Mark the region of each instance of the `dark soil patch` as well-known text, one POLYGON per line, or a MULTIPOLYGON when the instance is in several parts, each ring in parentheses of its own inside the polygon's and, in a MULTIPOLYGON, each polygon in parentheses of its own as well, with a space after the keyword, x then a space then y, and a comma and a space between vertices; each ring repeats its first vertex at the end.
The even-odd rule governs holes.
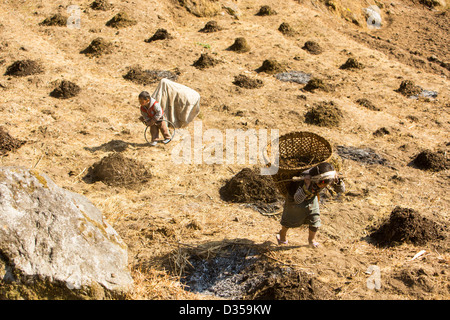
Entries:
POLYGON ((362 64, 359 62, 354 58, 348 58, 346 62, 342 65, 341 64, 340 69, 346 70, 347 69, 362 69, 364 68, 363 64, 362 64))
POLYGON ((371 101, 365 98, 361 98, 357 100, 356 99, 356 104, 357 103, 362 106, 370 110, 376 111, 380 111, 381 110, 380 108, 375 106, 371 101))
POLYGON ((382 127, 378 129, 374 132, 373 133, 374 136, 379 137, 390 134, 390 132, 387 128, 383 127, 382 127))
POLYGON ((215 59, 207 53, 203 54, 201 54, 200 58, 194 62, 193 66, 194 66, 198 69, 204 69, 216 66, 219 62, 220 63, 217 59, 215 59))
POLYGON ((259 88, 263 86, 264 84, 262 80, 257 79, 253 79, 245 75, 241 74, 237 76, 235 76, 233 83, 234 84, 242 88, 250 89, 259 88))
POLYGON ((120 28, 124 28, 132 26, 137 24, 137 21, 133 19, 125 12, 119 12, 112 18, 108 21, 106 22, 106 26, 119 29, 120 28))
POLYGON ((189 250, 189 267, 183 275, 182 281, 187 287, 189 291, 234 300, 322 300, 335 298, 331 290, 318 280, 308 274, 266 259, 260 254, 264 249, 255 245, 247 244, 248 240, 237 243, 211 243, 189 250))
POLYGON ((277 201, 277 190, 275 185, 270 176, 261 175, 257 172, 249 168, 244 168, 232 178, 226 182, 219 192, 223 200, 231 202, 242 203, 253 203, 258 202, 271 203, 277 201))
POLYGON ((180 73, 176 69, 175 72, 159 70, 144 70, 140 66, 136 67, 131 67, 127 73, 122 77, 125 79, 134 82, 138 84, 146 85, 158 82, 163 78, 166 78, 170 80, 175 81, 180 73))
POLYGON ((284 72, 286 71, 286 68, 281 64, 275 60, 271 59, 268 59, 263 62, 262 66, 257 69, 256 71, 259 72, 264 72, 268 74, 274 74, 284 72))
POLYGON ((155 32, 153 36, 146 40, 144 41, 148 43, 159 40, 173 39, 173 37, 166 29, 162 28, 160 28, 155 32))
POLYGON ((448 169, 450 168, 450 162, 444 151, 433 152, 430 150, 425 150, 416 155, 412 162, 413 165, 418 169, 434 171, 435 172, 448 169))
POLYGON ((123 186, 128 187, 146 182, 151 178, 151 173, 146 169, 144 165, 133 159, 130 159, 125 157, 119 153, 112 153, 90 167, 87 174, 83 179, 86 183, 93 183, 97 181, 101 181, 110 186, 123 186))
POLYGON ((387 163, 387 160, 380 156, 375 151, 370 148, 363 149, 359 148, 342 146, 337 146, 337 151, 338 155, 345 159, 347 159, 363 163, 370 164, 379 164, 383 165, 387 163))
POLYGON ((311 124, 326 127, 338 127, 341 123, 343 119, 343 113, 339 107, 332 101, 326 102, 325 101, 316 104, 308 111, 304 114, 305 122, 311 124))
POLYGON ((415 245, 423 245, 430 241, 433 241, 445 239, 445 229, 437 223, 423 216, 414 210, 407 208, 402 208, 397 206, 391 213, 388 220, 383 222, 378 229, 372 232, 370 236, 379 246, 393 246, 405 243, 411 243, 415 245))
POLYGON ((64 80, 62 80, 58 86, 50 93, 50 96, 60 99, 67 99, 75 96, 79 94, 81 90, 81 88, 76 84, 70 81, 64 80))
POLYGON ((275 76, 278 80, 286 82, 293 82, 301 84, 305 84, 309 82, 311 79, 311 74, 309 74, 299 71, 292 71, 288 72, 285 72, 276 74, 275 76))
POLYGON ((18 60, 20 61, 16 61, 9 66, 7 68, 5 75, 10 76, 16 76, 18 77, 31 75, 43 73, 43 68, 41 64, 37 61, 33 60, 18 60))
POLYGON ((323 51, 322 47, 316 42, 314 41, 306 41, 303 47, 301 48, 309 52, 310 54, 317 55, 321 54, 323 51))
POLYGON ((250 51, 250 47, 244 37, 240 37, 236 38, 234 43, 229 47, 226 49, 229 51, 234 51, 240 53, 244 53, 250 51))
POLYGON ((293 36, 297 34, 297 32, 286 22, 282 22, 284 23, 281 23, 278 29, 283 35, 288 36, 293 36))
POLYGON ((39 25, 44 26, 67 26, 67 17, 58 13, 52 16, 47 18, 40 23, 39 24, 39 25))
POLYGON ((438 1, 434 0, 419 0, 419 4, 420 3, 430 8, 433 8, 437 6, 439 6, 442 4, 438 1))
POLYGON ((19 148, 24 144, 26 142, 12 137, 10 135, 4 128, 4 127, 0 126, 0 155, 6 155, 10 152, 15 150, 19 148))
POLYGON ((438 268, 426 265, 422 263, 406 263, 402 265, 401 269, 393 273, 390 279, 387 279, 387 284, 391 286, 394 291, 398 292, 398 294, 407 295, 411 298, 417 300, 430 300, 432 296, 436 297, 440 296, 444 297, 448 295, 450 288, 448 281, 448 277, 440 275, 443 275, 447 273, 443 269, 440 273, 438 268))
POLYGON ((207 33, 211 33, 221 31, 223 28, 218 25, 217 21, 211 20, 213 21, 209 21, 205 24, 204 28, 200 29, 199 32, 207 33))
POLYGON ((393 90, 403 95, 408 97, 410 96, 414 96, 418 95, 422 92, 422 88, 416 85, 415 84, 413 81, 409 80, 405 80, 401 82, 400 86, 397 90, 393 90))
POLYGON ((317 78, 314 78, 308 81, 308 82, 302 90, 308 91, 310 92, 314 92, 317 90, 321 90, 327 92, 331 91, 331 86, 327 84, 321 79, 317 78))
POLYGON ((97 10, 105 11, 110 10, 114 7, 112 4, 105 0, 96 0, 92 2, 90 6, 92 9, 97 10))
POLYGON ((112 43, 106 40, 101 37, 97 37, 99 38, 96 38, 90 43, 88 47, 81 51, 79 52, 81 53, 87 55, 85 56, 94 57, 100 57, 101 55, 108 54, 112 53, 112 49, 113 47, 112 43))
POLYGON ((275 15, 278 13, 269 6, 267 5, 263 5, 265 6, 261 6, 260 9, 256 15, 259 16, 266 16, 275 15))

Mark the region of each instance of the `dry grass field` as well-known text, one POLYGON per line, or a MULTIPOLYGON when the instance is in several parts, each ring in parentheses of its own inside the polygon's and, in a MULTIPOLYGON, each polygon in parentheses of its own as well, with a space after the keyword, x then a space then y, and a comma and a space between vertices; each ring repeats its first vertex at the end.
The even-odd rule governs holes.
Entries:
MULTIPOLYGON (((450 11, 445 1, 381 0, 377 1, 263 0, 142 1, 100 0, 12 1, 0 0, 0 111, 3 142, 0 162, 2 166, 18 165, 39 170, 49 175, 60 186, 86 196, 103 212, 104 216, 129 246, 129 267, 136 285, 128 299, 231 299, 239 293, 246 299, 337 299, 440 300, 450 298, 449 196, 450 52, 449 39, 450 11), (155 91, 160 78, 136 79, 130 76, 130 70, 164 72, 201 94, 201 110, 197 118, 203 130, 218 129, 225 135, 226 129, 278 129, 280 135, 295 131, 309 131, 320 135, 330 142, 347 186, 346 193, 340 196, 325 194, 321 199, 322 226, 317 235, 320 247, 314 250, 307 246, 307 228, 291 229, 288 234, 289 245, 278 247, 275 237, 280 228, 281 199, 277 209, 268 213, 256 208, 262 203, 224 201, 219 190, 244 168, 260 168, 260 164, 240 164, 174 163, 172 152, 182 142, 179 135, 167 145, 148 146, 143 135, 145 127, 139 120, 138 95, 142 90, 155 91), (210 289, 189 290, 187 286, 198 268, 218 268, 220 257, 248 278, 272 274, 278 277, 225 297, 210 289), (368 236, 387 221, 396 207, 409 212, 415 223, 408 226, 415 237, 379 246, 368 236), (92 170, 100 161, 114 155, 118 164, 109 181, 92 179, 92 170), (328 125, 325 118, 335 114, 322 113, 322 122, 311 123, 306 115, 320 104, 340 109, 339 122, 328 125), (320 86, 279 80, 276 75, 284 72, 302 72, 322 81, 320 86), (367 282, 371 276, 367 271, 371 265, 379 268, 382 288, 368 289, 367 282), (74 17, 75 11, 67 12, 70 5, 79 6, 80 25, 70 28, 64 22, 74 17), (380 11, 381 21, 371 21, 363 11, 374 4, 380 11), (237 38, 245 38, 249 50, 238 52, 229 49, 237 38), (274 73, 262 71, 265 60, 276 61, 279 67, 274 73), (194 66, 203 53, 215 62, 202 68, 194 66), (149 41, 159 29, 164 29, 171 37, 149 41), (216 21, 219 30, 200 32, 209 21, 216 21), (234 83, 237 76, 257 86, 240 86, 234 83), (51 23, 55 14, 62 14, 60 25, 51 23), (120 12, 118 26, 107 23, 120 12), (316 50, 307 50, 307 41, 316 42, 316 50), (269 6, 270 16, 260 13, 263 6, 269 6), (351 58, 353 68, 342 67, 351 58), (300 294, 304 288, 309 288, 309 295, 300 294), (423 249, 425 253, 413 259, 423 249)), ((194 134, 193 122, 185 129, 194 134)))

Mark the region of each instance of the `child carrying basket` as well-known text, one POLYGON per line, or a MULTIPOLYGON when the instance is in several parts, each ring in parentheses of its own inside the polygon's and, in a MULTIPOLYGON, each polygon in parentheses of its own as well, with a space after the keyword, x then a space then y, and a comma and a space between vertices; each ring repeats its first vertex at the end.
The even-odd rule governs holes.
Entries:
POLYGON ((277 235, 277 240, 278 244, 287 244, 286 234, 289 228, 296 228, 308 223, 309 229, 308 242, 311 247, 316 248, 319 244, 314 240, 318 229, 321 225, 318 196, 321 191, 328 186, 333 184, 336 192, 345 192, 345 187, 344 182, 338 175, 333 165, 328 162, 332 154, 332 150, 329 142, 320 136, 309 132, 293 132, 280 137, 279 140, 279 168, 278 173, 272 176, 279 190, 285 197, 285 202, 281 220, 281 229, 277 235))

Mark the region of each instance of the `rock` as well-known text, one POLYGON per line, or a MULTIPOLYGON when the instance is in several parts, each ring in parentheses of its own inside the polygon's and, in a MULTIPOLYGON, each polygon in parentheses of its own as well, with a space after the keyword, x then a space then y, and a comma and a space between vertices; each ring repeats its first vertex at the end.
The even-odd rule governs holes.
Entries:
POLYGON ((59 187, 46 175, 35 170, 31 170, 21 167, 0 167, 0 299, 109 299, 122 298, 131 287, 133 281, 127 266, 127 246, 113 228, 103 219, 102 214, 86 197, 59 187))

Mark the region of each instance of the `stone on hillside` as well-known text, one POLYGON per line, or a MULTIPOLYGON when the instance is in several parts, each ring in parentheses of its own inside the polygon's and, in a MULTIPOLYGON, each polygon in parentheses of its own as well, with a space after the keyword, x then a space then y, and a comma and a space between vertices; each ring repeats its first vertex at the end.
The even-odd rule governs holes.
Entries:
POLYGON ((0 299, 112 299, 123 298, 133 283, 127 264, 127 246, 113 228, 104 220, 100 211, 84 196, 64 189, 56 185, 48 176, 35 170, 31 170, 21 167, 0 167, 0 299))

